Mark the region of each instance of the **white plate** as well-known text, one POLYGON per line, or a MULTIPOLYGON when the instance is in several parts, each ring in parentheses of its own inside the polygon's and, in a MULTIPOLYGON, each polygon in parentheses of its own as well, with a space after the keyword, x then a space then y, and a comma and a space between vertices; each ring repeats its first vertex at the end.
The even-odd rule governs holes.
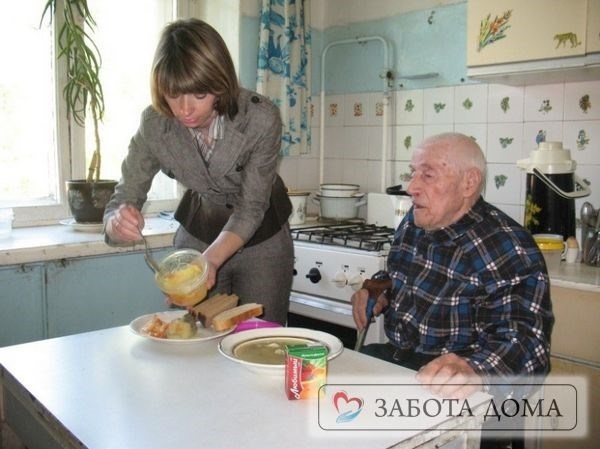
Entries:
POLYGON ((263 338, 282 337, 293 337, 309 339, 328 347, 328 360, 332 360, 343 352, 343 343, 336 337, 327 333, 304 328, 286 327, 278 328, 262 328, 249 330, 233 334, 226 337, 219 342, 218 348, 222 355, 252 371, 260 374, 273 375, 283 375, 285 370, 285 364, 275 365, 249 362, 239 359, 234 353, 235 348, 241 343, 263 338))
POLYGON ((214 339, 231 333, 235 327, 229 329, 224 331, 215 331, 209 328, 204 328, 200 322, 197 322, 197 333, 195 337, 188 339, 166 339, 154 337, 142 332, 143 326, 155 316, 155 315, 166 323, 181 317, 188 312, 184 310, 177 310, 171 311, 158 312, 141 316, 133 320, 129 325, 132 332, 141 337, 158 342, 169 344, 190 344, 214 339))
POLYGON ((71 227, 73 230, 82 232, 97 233, 101 232, 103 228, 103 223, 78 223, 72 218, 60 220, 60 224, 71 227))

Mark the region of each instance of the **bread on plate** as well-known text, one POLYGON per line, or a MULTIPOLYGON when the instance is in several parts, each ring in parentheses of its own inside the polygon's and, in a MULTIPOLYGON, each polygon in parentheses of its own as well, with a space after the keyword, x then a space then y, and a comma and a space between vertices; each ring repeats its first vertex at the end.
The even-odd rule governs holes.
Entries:
POLYGON ((218 293, 193 307, 190 311, 202 324, 206 328, 210 327, 215 316, 224 311, 237 306, 239 300, 238 296, 234 294, 228 295, 222 293, 218 293))
POLYGON ((221 331, 229 329, 241 322, 259 316, 263 314, 263 305, 256 303, 248 303, 223 311, 212 318, 212 326, 215 331, 221 331))

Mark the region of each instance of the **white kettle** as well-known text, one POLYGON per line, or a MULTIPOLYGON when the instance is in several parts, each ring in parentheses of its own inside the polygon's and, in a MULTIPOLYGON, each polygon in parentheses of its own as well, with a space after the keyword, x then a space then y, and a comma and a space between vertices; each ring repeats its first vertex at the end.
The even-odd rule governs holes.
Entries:
POLYGON ((412 199, 410 195, 404 190, 402 190, 402 185, 395 185, 397 186, 388 187, 385 192, 391 197, 394 214, 394 228, 397 228, 400 223, 412 206, 412 199))

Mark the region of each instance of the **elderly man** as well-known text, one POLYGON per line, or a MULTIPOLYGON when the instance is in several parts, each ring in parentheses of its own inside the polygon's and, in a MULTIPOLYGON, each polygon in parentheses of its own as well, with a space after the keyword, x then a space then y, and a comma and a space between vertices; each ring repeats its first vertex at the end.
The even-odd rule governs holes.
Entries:
MULTIPOLYGON (((413 207, 398 227, 388 259, 388 271, 392 280, 392 287, 379 297, 374 310, 375 314, 385 312, 385 330, 390 341, 386 344, 366 346, 363 352, 418 370, 417 379, 436 393, 448 397, 465 397, 475 390, 474 384, 487 384, 494 377, 507 378, 523 375, 544 375, 549 371, 550 337, 553 321, 547 272, 543 257, 529 232, 500 210, 484 201, 481 196, 485 185, 486 163, 484 155, 474 140, 462 134, 447 133, 427 138, 415 149, 411 163, 412 177, 407 189, 413 200, 413 207)), ((354 319, 359 329, 366 325, 365 311, 368 292, 364 288, 352 296, 354 319)))

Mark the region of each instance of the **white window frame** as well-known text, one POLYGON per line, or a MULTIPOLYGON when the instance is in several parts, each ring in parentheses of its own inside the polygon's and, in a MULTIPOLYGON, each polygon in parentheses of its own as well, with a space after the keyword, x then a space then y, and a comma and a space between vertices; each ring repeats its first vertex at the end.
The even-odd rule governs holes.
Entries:
MULTIPOLYGON (((13 207, 15 218, 14 223, 15 227, 55 224, 60 220, 70 216, 66 198, 66 179, 81 179, 86 177, 87 171, 85 156, 85 129, 77 124, 72 119, 66 120, 66 107, 62 98, 62 88, 66 79, 66 61, 62 60, 56 61, 55 85, 56 121, 55 125, 58 150, 57 160, 59 189, 57 203, 45 205, 28 205, 22 202, 11 204, 7 202, 2 202, 1 207, 13 207)), ((240 0, 172 0, 173 4, 174 16, 179 18, 192 17, 197 17, 205 19, 219 30, 229 47, 237 69, 238 61, 240 0), (225 8, 230 12, 228 17, 221 14, 225 8), (232 22, 231 17, 232 11, 237 17, 237 21, 232 22)), ((152 215, 162 211, 175 209, 184 190, 182 186, 178 184, 178 198, 166 200, 148 200, 144 206, 143 213, 152 215)), ((53 23, 55 30, 60 27, 62 20, 62 14, 57 14, 53 23)), ((60 1, 58 7, 63 7, 60 1)))

